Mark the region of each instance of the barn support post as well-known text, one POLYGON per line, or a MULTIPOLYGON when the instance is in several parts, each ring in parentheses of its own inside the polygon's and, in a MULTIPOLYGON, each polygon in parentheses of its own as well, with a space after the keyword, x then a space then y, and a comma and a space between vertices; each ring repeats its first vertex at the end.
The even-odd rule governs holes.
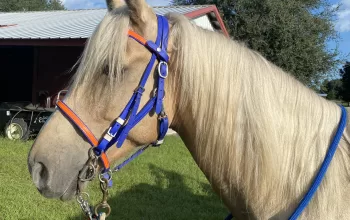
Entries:
POLYGON ((38 46, 34 46, 33 54, 34 53, 33 59, 33 63, 32 86, 32 102, 34 105, 37 104, 37 85, 38 67, 38 63, 39 55, 38 46))

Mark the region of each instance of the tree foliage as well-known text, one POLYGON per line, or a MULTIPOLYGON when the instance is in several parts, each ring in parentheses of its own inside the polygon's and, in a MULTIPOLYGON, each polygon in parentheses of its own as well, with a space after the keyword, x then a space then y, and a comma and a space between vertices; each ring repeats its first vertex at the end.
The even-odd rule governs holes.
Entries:
POLYGON ((250 48, 258 51, 269 60, 286 71, 292 74, 306 85, 319 84, 320 80, 326 77, 330 73, 335 73, 337 69, 336 65, 340 62, 337 60, 338 50, 329 51, 326 44, 328 40, 332 39, 336 40, 338 37, 333 24, 333 20, 338 9, 325 0, 290 0, 286 1, 276 0, 173 0, 172 4, 179 5, 214 4, 218 7, 227 29, 232 37, 237 40, 244 42, 250 48))
POLYGON ((0 0, 0 12, 4 12, 25 11, 39 11, 58 10, 65 10, 65 8, 61 0, 0 0))
POLYGON ((335 79, 333 80, 325 80, 322 84, 320 91, 322 93, 326 93, 327 95, 327 99, 332 100, 342 100, 343 84, 341 79, 335 79))
POLYGON ((342 78, 343 89, 342 96, 344 101, 350 102, 350 62, 346 62, 346 63, 340 71, 342 78))

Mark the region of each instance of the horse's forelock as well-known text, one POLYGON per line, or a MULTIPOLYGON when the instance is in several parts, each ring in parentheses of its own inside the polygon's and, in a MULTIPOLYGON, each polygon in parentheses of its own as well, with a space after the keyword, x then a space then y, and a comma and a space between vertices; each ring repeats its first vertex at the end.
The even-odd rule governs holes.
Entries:
POLYGON ((109 12, 108 12, 88 40, 83 53, 77 64, 78 68, 71 82, 71 91, 77 95, 80 94, 84 95, 84 99, 88 105, 92 104, 97 105, 107 101, 111 92, 115 91, 115 86, 121 81, 122 77, 124 58, 126 50, 126 44, 128 37, 126 33, 129 25, 129 18, 126 8, 120 8, 109 12))

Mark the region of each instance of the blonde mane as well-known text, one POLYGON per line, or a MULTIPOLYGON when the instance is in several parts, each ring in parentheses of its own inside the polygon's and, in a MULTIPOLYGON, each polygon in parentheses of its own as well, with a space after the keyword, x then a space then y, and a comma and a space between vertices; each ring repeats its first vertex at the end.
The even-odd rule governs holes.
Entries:
MULTIPOLYGON (((277 213, 281 210, 298 204, 293 203, 303 195, 322 162, 338 124, 341 115, 339 106, 320 97, 291 76, 269 62, 258 53, 247 48, 243 45, 214 32, 208 31, 192 24, 182 16, 170 14, 175 49, 170 64, 175 78, 170 78, 172 90, 176 93, 180 120, 184 123, 194 123, 194 143, 199 156, 198 162, 200 167, 209 171, 209 179, 218 185, 223 185, 221 192, 238 191, 252 207, 256 215, 264 219, 277 213), (231 174, 229 178, 223 176, 227 173, 231 174)), ((349 138, 346 143, 339 147, 322 185, 309 208, 318 210, 318 219, 328 215, 341 215, 342 211, 337 207, 332 208, 332 214, 326 208, 333 204, 341 197, 341 189, 344 182, 348 183, 349 175, 343 176, 344 172, 349 174, 349 138), (327 215, 321 211, 328 211, 327 215)))
MULTIPOLYGON (((172 26, 170 35, 173 41, 167 90, 172 92, 177 106, 176 121, 183 126, 174 127, 180 134, 189 127, 193 128, 193 142, 199 166, 208 172, 208 180, 222 186, 219 190, 223 193, 229 191, 235 191, 244 198, 247 206, 263 219, 278 213, 282 209, 294 206, 304 193, 322 162, 339 121, 340 111, 337 105, 322 98, 276 66, 269 62, 258 53, 220 34, 205 30, 191 23, 183 16, 169 13, 168 17, 172 26), (225 177, 226 172, 231 175, 225 177)), ((129 24, 129 17, 123 8, 107 14, 94 33, 88 43, 72 85, 72 90, 81 89, 87 97, 91 97, 91 103, 104 102, 100 97, 107 97, 107 93, 114 90, 123 76, 122 64, 127 38, 126 31, 129 24)), ((349 135, 339 147, 323 182, 312 202, 307 210, 318 210, 316 219, 333 214, 334 216, 341 215, 340 207, 327 209, 342 197, 342 184, 349 181, 349 135)), ((232 192, 231 198, 238 196, 232 192)), ((306 218, 308 212, 304 212, 306 218)))

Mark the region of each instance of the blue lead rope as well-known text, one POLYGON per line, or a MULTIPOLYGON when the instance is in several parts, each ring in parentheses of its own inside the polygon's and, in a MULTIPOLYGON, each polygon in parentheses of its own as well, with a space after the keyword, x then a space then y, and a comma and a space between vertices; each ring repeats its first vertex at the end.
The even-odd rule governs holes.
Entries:
MULTIPOLYGON (((347 114, 346 109, 342 106, 340 106, 342 111, 342 114, 339 126, 335 136, 331 144, 327 153, 320 169, 312 185, 309 190, 305 196, 301 201, 297 208, 294 212, 290 217, 289 220, 296 220, 307 206, 313 197, 313 196, 320 184, 325 174, 334 155, 341 138, 346 126, 347 122, 347 114)), ((226 220, 230 220, 234 217, 230 214, 224 219, 226 220)))
POLYGON ((340 106, 342 110, 342 114, 340 124, 337 131, 332 143, 327 153, 320 169, 311 187, 305 196, 301 201, 297 208, 294 212, 289 219, 290 220, 296 220, 309 203, 320 184, 325 174, 332 159, 334 155, 341 138, 347 123, 347 114, 346 109, 342 106, 340 106))

